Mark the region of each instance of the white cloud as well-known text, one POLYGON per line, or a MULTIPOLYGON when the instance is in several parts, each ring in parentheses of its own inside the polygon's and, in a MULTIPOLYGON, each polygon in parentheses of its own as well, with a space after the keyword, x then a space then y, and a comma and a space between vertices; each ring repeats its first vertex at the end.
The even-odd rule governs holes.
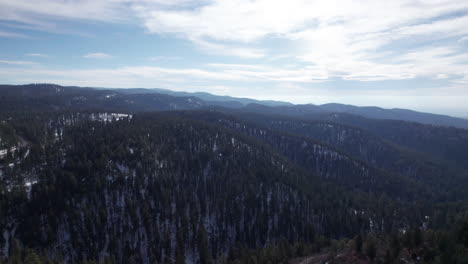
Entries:
POLYGON ((226 56, 232 56, 246 58, 250 59, 261 58, 265 56, 265 52, 263 50, 254 48, 242 47, 236 45, 232 45, 221 44, 200 39, 193 39, 193 41, 197 46, 203 50, 208 53, 221 55, 226 56))
POLYGON ((56 0, 42 0, 38 1, 20 0, 2 0, 0 3, 0 20, 18 22, 22 24, 17 26, 23 27, 26 25, 36 30, 42 30, 56 32, 69 32, 69 30, 60 29, 62 20, 75 20, 96 21, 116 23, 132 23, 135 19, 135 15, 130 11, 133 6, 142 5, 149 9, 169 8, 180 7, 187 7, 206 2, 203 0, 199 1, 195 0, 74 0, 70 1, 56 0))
POLYGON ((191 41, 203 51, 212 54, 253 59, 280 57, 286 52, 296 58, 315 65, 330 76, 347 78, 380 79, 392 79, 411 78, 416 75, 404 71, 408 66, 399 67, 381 58, 387 56, 396 61, 407 52, 405 47, 391 48, 392 44, 403 39, 413 38, 422 41, 417 45, 426 46, 432 43, 434 39, 458 38, 462 44, 468 33, 468 15, 462 11, 468 10, 468 1, 446 0, 418 1, 414 0, 395 0, 391 1, 377 0, 291 0, 287 1, 273 0, 155 0, 123 0, 101 1, 82 0, 70 1, 41 0, 41 4, 25 0, 4 0, 0 5, 0 14, 3 20, 19 21, 28 24, 39 25, 43 28, 57 28, 57 19, 92 20, 122 23, 141 23, 150 33, 175 36, 191 41), (267 48, 261 41, 279 39, 291 42, 295 49, 267 48), (373 70, 364 70, 369 66, 373 70))
MULTIPOLYGON (((62 70, 42 67, 38 68, 29 68, 25 67, 21 68, 11 69, 6 68, 0 69, 0 77, 9 78, 16 77, 22 81, 27 75, 30 78, 38 78, 37 82, 42 81, 52 82, 55 80, 62 80, 60 83, 66 82, 68 84, 83 85, 117 87, 159 87, 163 85, 168 85, 179 89, 184 86, 196 83, 219 87, 224 86, 223 82, 232 82, 248 84, 253 83, 269 83, 273 82, 284 83, 282 82, 312 83, 323 80, 324 76, 319 72, 308 68, 293 70, 284 70, 267 66, 249 67, 249 65, 234 64, 230 66, 226 64, 221 65, 211 64, 206 68, 174 68, 147 66, 139 66, 110 68, 78 69, 62 70)), ((26 63, 8 61, 7 63, 21 65, 29 65, 26 63)), ((205 89, 201 85, 198 89, 205 89)))
POLYGON ((180 10, 149 10, 143 6, 137 6, 134 8, 138 15, 143 18, 145 25, 150 32, 157 33, 177 33, 182 35, 189 39, 198 39, 209 38, 219 40, 228 40, 246 42, 250 42, 271 34, 284 34, 296 29, 312 17, 308 14, 312 9, 313 5, 311 1, 278 1, 264 0, 252 1, 248 0, 230 1, 222 1, 217 0, 200 7, 180 10))
POLYGON ((189 39, 210 39, 224 41, 252 42, 268 36, 282 37, 289 34, 308 29, 322 29, 331 26, 341 26, 350 30, 351 36, 357 33, 368 34, 392 30, 392 34, 401 30, 400 34, 417 34, 443 31, 456 28, 456 32, 442 32, 453 34, 466 31, 465 26, 466 17, 451 18, 434 22, 426 21, 468 8, 468 4, 461 1, 411 1, 407 0, 379 1, 366 0, 362 1, 343 0, 339 1, 319 0, 314 1, 304 0, 279 1, 273 0, 240 0, 236 1, 224 0, 213 0, 197 8, 175 9, 152 9, 144 5, 135 5, 134 10, 143 20, 145 26, 150 32, 164 34, 179 34, 189 39))
POLYGON ((468 42, 468 36, 465 36, 463 37, 459 39, 458 38, 458 43, 465 44, 467 44, 468 42))
POLYGON ((44 58, 49 56, 47 54, 39 53, 27 53, 24 55, 32 57, 39 57, 44 58))
POLYGON ((449 75, 445 74, 435 74, 437 75, 433 78, 435 79, 439 79, 437 80, 443 79, 445 79, 449 78, 449 75))
POLYGON ((257 70, 261 70, 265 69, 265 66, 254 64, 240 64, 222 63, 209 63, 206 65, 213 68, 229 69, 244 69, 257 70))
POLYGON ((153 61, 170 61, 177 60, 181 59, 181 57, 175 56, 154 56, 156 57, 152 57, 148 58, 148 60, 153 61))
POLYGON ((16 65, 20 66, 37 65, 37 63, 30 61, 18 61, 4 60, 0 60, 0 64, 16 65))
POLYGON ((27 24, 43 23, 45 21, 50 21, 51 18, 74 19, 96 20, 105 21, 120 21, 128 17, 125 14, 124 6, 124 1, 115 0, 111 1, 76 0, 72 1, 41 0, 40 2, 36 1, 20 0, 2 0, 1 5, 0 14, 3 20, 7 20, 21 22, 27 24))
POLYGON ((0 31, 0 37, 15 38, 27 38, 27 36, 23 34, 11 32, 5 31, 0 31))
POLYGON ((95 53, 90 53, 83 55, 84 58, 97 59, 108 59, 113 57, 114 56, 104 53, 97 52, 95 53))
MULTIPOLYGON (((441 73, 440 69, 435 73, 435 68, 440 65, 440 59, 444 64, 444 74, 460 73, 460 68, 466 64, 449 54, 441 56, 432 53, 427 57, 411 57, 406 54, 416 52, 420 49, 437 51, 438 47, 431 46, 435 39, 444 40, 468 34, 468 15, 459 11, 468 10, 468 1, 437 0, 429 1, 398 0, 392 1, 317 0, 313 1, 303 0, 278 1, 266 0, 213 0, 195 8, 186 8, 152 9, 142 5, 134 6, 135 11, 149 32, 186 38, 207 52, 249 58, 257 58, 282 56, 285 50, 277 49, 266 49, 262 41, 280 39, 290 42, 297 49, 293 51, 296 58, 310 64, 314 69, 315 74, 319 72, 322 77, 338 77, 348 80, 358 80, 365 81, 409 79, 441 73), (418 47, 392 47, 393 44, 410 38, 419 40, 418 47)), ((441 48, 452 48, 457 46, 456 41, 442 44, 441 48)), ((453 49, 454 54, 464 53, 460 50, 453 49)), ((296 79, 310 79, 307 75, 296 79)), ((310 73, 304 70, 303 74, 310 73)))

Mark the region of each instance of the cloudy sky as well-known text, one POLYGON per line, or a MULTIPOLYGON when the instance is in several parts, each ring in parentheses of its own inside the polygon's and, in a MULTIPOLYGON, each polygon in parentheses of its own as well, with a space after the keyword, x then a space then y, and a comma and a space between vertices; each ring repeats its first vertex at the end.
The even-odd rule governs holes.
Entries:
POLYGON ((204 91, 217 94, 318 104, 332 102, 406 108, 468 117, 468 0, 371 0, 367 1, 345 0, 112 0, 0 0, 0 83, 18 84, 44 82, 71 85, 101 87, 134 87, 163 88, 185 91, 204 91))

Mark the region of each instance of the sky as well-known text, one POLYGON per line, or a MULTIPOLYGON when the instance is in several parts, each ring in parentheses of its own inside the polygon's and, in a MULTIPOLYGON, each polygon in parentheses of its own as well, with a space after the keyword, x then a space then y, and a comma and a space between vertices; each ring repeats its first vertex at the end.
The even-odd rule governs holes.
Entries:
POLYGON ((336 102, 363 106, 372 105, 388 108, 405 108, 464 117, 468 117, 468 1, 464 0, 286 0, 93 0, 0 0, 0 84, 48 83, 94 87, 125 88, 161 88, 190 92, 201 91, 222 95, 318 104, 336 102))

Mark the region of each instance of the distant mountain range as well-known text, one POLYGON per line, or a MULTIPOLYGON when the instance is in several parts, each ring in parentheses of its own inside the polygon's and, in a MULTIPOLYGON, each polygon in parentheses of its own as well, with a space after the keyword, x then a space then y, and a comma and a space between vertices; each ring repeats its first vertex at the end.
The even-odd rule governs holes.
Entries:
MULTIPOLYGON (((261 100, 215 95, 203 92, 181 92, 164 89, 133 88, 129 89, 119 88, 96 88, 66 87, 50 84, 30 84, 28 85, 0 85, 0 92, 4 95, 14 93, 34 96, 57 91, 62 91, 62 95, 86 90, 91 97, 86 101, 86 108, 91 103, 97 108, 104 108, 120 103, 124 105, 126 110, 135 111, 180 110, 186 110, 215 107, 219 107, 244 112, 250 112, 298 117, 303 118, 317 118, 332 113, 343 113, 375 119, 400 120, 440 126, 448 126, 468 129, 468 119, 453 117, 444 115, 420 112, 406 109, 388 109, 372 106, 363 107, 334 103, 320 105, 308 104, 293 104, 288 102, 267 100, 261 100)), ((83 98, 74 98, 75 104, 78 108, 79 103, 84 103, 83 98)))
MULTIPOLYGON (((157 88, 147 89, 149 88, 133 88, 125 89, 120 88, 116 89, 111 89, 113 90, 128 94, 135 94, 156 93, 165 94, 178 97, 196 97, 201 99, 205 101, 218 102, 232 103, 232 107, 241 107, 248 104, 255 103, 270 106, 282 106, 286 105, 291 106, 294 104, 288 102, 268 100, 258 100, 247 98, 241 98, 237 97, 225 96, 214 95, 209 93, 203 92, 183 92, 157 88)), ((97 88, 102 89, 107 90, 107 88, 97 88)))
POLYGON ((323 109, 332 112, 339 112, 359 115, 370 118, 400 120, 408 121, 445 126, 451 126, 464 128, 468 128, 468 120, 466 119, 453 117, 445 115, 426 113, 405 109, 394 108, 392 109, 386 109, 378 107, 360 107, 349 105, 330 103, 332 104, 326 104, 319 106, 323 109))
POLYGON ((296 116, 301 115, 307 116, 308 115, 327 112, 345 113, 363 116, 368 118, 381 119, 401 120, 444 126, 451 126, 464 128, 468 128, 468 120, 466 119, 453 117, 445 115, 433 114, 398 108, 388 109, 372 106, 366 106, 362 107, 343 104, 333 103, 318 105, 309 104, 301 105, 295 105, 291 103, 282 101, 260 100, 254 100, 254 99, 215 95, 203 92, 193 92, 195 93, 173 91, 165 89, 153 88, 155 89, 135 88, 133 89, 112 89, 119 92, 128 94, 147 93, 156 93, 165 94, 178 97, 195 97, 212 103, 221 102, 215 104, 227 107, 251 109, 280 114, 292 115, 296 116), (273 107, 276 109, 262 108, 261 106, 273 107))

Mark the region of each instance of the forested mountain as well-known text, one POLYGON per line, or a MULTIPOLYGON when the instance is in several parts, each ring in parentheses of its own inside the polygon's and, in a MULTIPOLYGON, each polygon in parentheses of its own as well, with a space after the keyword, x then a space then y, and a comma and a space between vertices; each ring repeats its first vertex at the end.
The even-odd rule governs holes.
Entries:
POLYGON ((329 113, 314 105, 272 107, 260 104, 232 107, 194 97, 171 96, 166 94, 130 92, 49 85, 0 86, 0 243, 0 263, 325 263, 466 263, 468 242, 468 130, 409 122, 369 118, 342 113, 329 113))
POLYGON ((466 129, 450 127, 442 127, 412 122, 407 122, 395 120, 383 120, 369 119, 358 116, 345 114, 330 114, 320 118, 322 119, 340 123, 361 128, 380 137, 399 145, 417 151, 445 160, 455 166, 461 166, 467 168, 468 164, 466 153, 468 146, 468 133, 466 129))
MULTIPOLYGON (((204 120, 227 126, 266 142, 275 147, 279 152, 305 167, 315 170, 316 174, 325 177, 347 177, 339 182, 347 181, 354 185, 368 181, 373 185, 389 184, 377 192, 386 193, 392 189, 391 184, 395 184, 397 192, 417 193, 421 196, 427 188, 434 190, 440 187, 438 197, 443 193, 452 197, 451 199, 468 198, 466 190, 468 186, 468 170, 455 166, 447 160, 437 159, 418 149, 412 149, 408 146, 374 135, 366 130, 335 122, 297 119, 265 115, 250 114, 246 116, 238 114, 234 117, 214 113, 186 112, 193 118, 197 117, 204 120), (418 188, 414 186, 414 182, 430 186, 418 188), (377 178, 360 178, 369 175, 377 178)), ((464 148, 465 152, 458 156, 462 165, 468 163, 468 148, 464 148)), ((441 128, 438 133, 450 134, 454 128, 441 128)), ((425 132, 424 127, 419 130, 411 131, 414 137, 418 137, 417 132, 425 132)), ((468 135, 468 131, 459 129, 460 131, 468 135)), ((438 156, 442 156, 445 154, 440 152, 438 156)))
POLYGON ((132 94, 128 95, 107 90, 99 90, 87 88, 69 87, 65 87, 54 85, 46 85, 39 84, 35 85, 13 86, 0 86, 0 111, 33 111, 40 110, 44 111, 65 110, 79 110, 92 109, 109 110, 132 111, 155 111, 185 109, 196 109, 209 104, 195 97, 177 97, 161 94, 132 94))
POLYGON ((275 106, 292 105, 291 103, 279 101, 267 100, 256 100, 248 98, 243 98, 227 96, 222 96, 214 95, 209 93, 201 92, 195 92, 191 93, 187 92, 182 92, 156 88, 151 89, 138 88, 134 89, 113 89, 114 91, 122 93, 131 94, 139 94, 156 93, 165 94, 178 97, 196 97, 209 102, 217 104, 228 103, 232 103, 232 107, 237 107, 239 108, 245 105, 252 104, 260 104, 268 106, 275 106))
POLYGON ((365 117, 377 119, 382 119, 399 120, 416 122, 426 124, 430 124, 442 126, 451 126, 455 127, 468 128, 468 120, 461 118, 450 117, 450 116, 425 113, 404 109, 400 109, 396 108, 392 109, 386 109, 378 107, 359 107, 350 105, 338 104, 325 104, 320 106, 321 108, 329 112, 333 112, 353 114, 365 117))

